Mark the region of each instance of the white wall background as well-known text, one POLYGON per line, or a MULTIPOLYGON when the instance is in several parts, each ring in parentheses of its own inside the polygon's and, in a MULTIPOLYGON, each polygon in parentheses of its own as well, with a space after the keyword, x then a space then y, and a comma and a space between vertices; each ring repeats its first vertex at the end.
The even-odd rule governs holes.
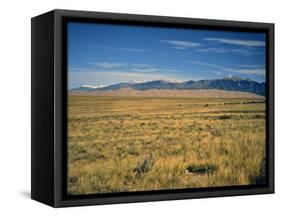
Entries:
POLYGON ((198 0, 105 0, 47 0, 43 1, 35 0, 1 0, 0 5, 1 10, 0 17, 0 56, 0 133, 1 137, 0 168, 0 216, 18 216, 22 215, 35 216, 118 216, 227 216, 276 216, 281 213, 280 208, 281 191, 280 186, 280 170, 281 158, 279 145, 281 140, 280 130, 281 126, 280 114, 281 104, 280 96, 281 92, 280 59, 281 18, 279 1, 275 0, 254 1, 238 0, 212 0, 208 1, 198 0), (275 44, 276 64, 276 140, 276 195, 247 196, 193 200, 114 205, 56 209, 51 208, 29 199, 30 195, 30 77, 30 18, 55 8, 112 12, 130 13, 156 15, 234 20, 266 22, 272 22, 276 24, 275 44))

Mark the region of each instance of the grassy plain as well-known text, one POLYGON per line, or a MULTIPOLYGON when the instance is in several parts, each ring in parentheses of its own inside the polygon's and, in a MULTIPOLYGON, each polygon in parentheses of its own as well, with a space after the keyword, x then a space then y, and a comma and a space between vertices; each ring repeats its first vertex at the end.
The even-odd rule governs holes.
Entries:
POLYGON ((151 190, 241 185, 258 184, 264 182, 265 172, 265 105, 262 99, 226 99, 170 97, 129 97, 107 96, 77 96, 69 95, 68 118, 68 194, 84 194, 151 190))

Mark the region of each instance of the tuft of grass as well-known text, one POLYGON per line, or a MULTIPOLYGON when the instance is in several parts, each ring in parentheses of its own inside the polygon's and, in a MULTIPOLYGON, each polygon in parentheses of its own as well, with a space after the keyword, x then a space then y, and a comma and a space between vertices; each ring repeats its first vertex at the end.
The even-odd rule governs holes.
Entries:
POLYGON ((188 173, 203 174, 209 174, 214 172, 217 168, 218 167, 214 165, 210 165, 206 164, 207 165, 191 165, 186 168, 186 172, 188 173))
POLYGON ((143 161, 138 162, 138 164, 134 170, 134 172, 136 172, 138 174, 142 174, 147 172, 152 169, 154 162, 154 160, 152 154, 150 154, 150 155, 146 157, 143 161))
POLYGON ((217 117, 219 118, 217 119, 223 120, 230 119, 233 117, 230 115, 221 115, 217 117))
POLYGON ((211 135, 212 135, 216 137, 217 137, 221 136, 221 132, 218 128, 214 128, 210 130, 211 135))

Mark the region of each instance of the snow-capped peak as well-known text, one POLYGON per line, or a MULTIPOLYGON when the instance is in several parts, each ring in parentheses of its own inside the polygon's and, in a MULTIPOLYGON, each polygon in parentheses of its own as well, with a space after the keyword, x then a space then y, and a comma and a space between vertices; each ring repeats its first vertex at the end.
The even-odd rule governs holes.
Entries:
POLYGON ((174 83, 182 83, 183 81, 175 79, 169 78, 170 79, 165 78, 161 78, 160 80, 165 82, 174 83))
POLYGON ((105 87, 101 85, 101 86, 87 85, 86 84, 84 85, 80 86, 86 88, 90 88, 94 89, 103 87, 105 87))

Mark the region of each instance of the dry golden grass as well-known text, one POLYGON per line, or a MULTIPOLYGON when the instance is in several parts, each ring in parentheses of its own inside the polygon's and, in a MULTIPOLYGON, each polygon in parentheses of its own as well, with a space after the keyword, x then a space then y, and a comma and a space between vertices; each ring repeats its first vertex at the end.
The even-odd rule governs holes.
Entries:
POLYGON ((169 98, 143 97, 87 96, 73 96, 69 95, 68 136, 68 194, 84 194, 150 190, 239 185, 256 184, 256 180, 263 180, 265 175, 265 104, 259 99, 223 99, 201 98, 181 98, 173 97, 169 98))

